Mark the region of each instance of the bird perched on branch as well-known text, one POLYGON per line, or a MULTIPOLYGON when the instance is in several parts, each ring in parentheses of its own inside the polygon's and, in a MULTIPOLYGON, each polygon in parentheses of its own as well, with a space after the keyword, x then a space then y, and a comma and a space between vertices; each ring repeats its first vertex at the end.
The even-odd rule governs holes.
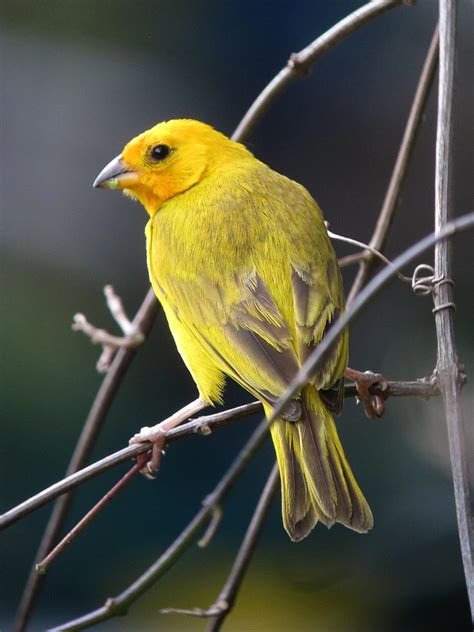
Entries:
MULTIPOLYGON (((203 123, 192 120, 173 120, 161 123, 130 141, 119 155, 103 169, 93 186, 120 190, 141 202, 150 216, 146 231, 148 269, 152 286, 163 307, 176 345, 198 388, 199 398, 157 426, 142 429, 131 442, 151 441, 156 445, 150 467, 157 470, 165 432, 205 406, 221 403, 225 376, 233 379, 262 402, 267 416, 298 370, 344 306, 343 286, 337 262, 319 207, 303 186, 277 173, 254 157, 248 149, 203 123)), ((318 521, 330 526, 337 522, 361 533, 373 527, 372 513, 354 477, 339 440, 333 416, 340 411, 343 399, 343 378, 348 359, 348 335, 346 330, 326 355, 310 381, 270 427, 281 478, 283 524, 291 539, 297 541, 308 535, 318 521)))

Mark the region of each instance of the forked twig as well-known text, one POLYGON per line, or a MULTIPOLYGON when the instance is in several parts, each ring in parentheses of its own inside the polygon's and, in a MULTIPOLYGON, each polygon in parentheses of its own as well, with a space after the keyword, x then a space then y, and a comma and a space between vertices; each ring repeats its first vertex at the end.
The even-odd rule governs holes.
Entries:
POLYGON ((159 611, 164 614, 181 614, 204 618, 212 618, 206 632, 218 632, 225 618, 232 608, 239 589, 257 543, 262 528, 271 506, 271 502, 278 488, 279 476, 278 467, 275 463, 263 490, 229 575, 219 595, 213 604, 205 610, 198 608, 191 609, 171 608, 164 608, 159 611))
POLYGON ((104 293, 109 310, 114 319, 122 330, 123 336, 116 336, 103 329, 98 328, 91 324, 81 312, 74 315, 72 329, 75 331, 81 331, 88 336, 93 344, 101 344, 103 349, 96 366, 99 373, 106 373, 109 369, 115 355, 120 348, 135 348, 144 342, 145 337, 140 329, 139 324, 129 320, 126 313, 121 299, 115 292, 111 285, 104 286, 104 293))
MULTIPOLYGON (((437 362, 436 371, 443 399, 447 424, 459 536, 466 583, 471 612, 471 623, 474 623, 474 540, 472 507, 462 407, 460 399, 460 380, 463 376, 456 350, 453 316, 454 305, 452 283, 451 244, 443 241, 438 243, 435 249, 434 273, 437 280, 434 293, 434 308, 437 339, 437 362)), ((456 8, 457 4, 455 0, 440 0, 440 62, 436 151, 435 194, 435 226, 437 231, 442 231, 453 215, 450 187, 452 162, 452 139, 453 115, 454 71, 456 51, 456 8)))
POLYGON ((275 463, 259 500, 244 538, 229 575, 215 603, 218 606, 226 605, 220 612, 214 615, 214 620, 210 622, 207 631, 212 632, 219 630, 225 618, 229 613, 232 608, 239 589, 253 553, 255 549, 262 527, 271 507, 271 503, 278 488, 279 478, 279 473, 277 464, 275 463))

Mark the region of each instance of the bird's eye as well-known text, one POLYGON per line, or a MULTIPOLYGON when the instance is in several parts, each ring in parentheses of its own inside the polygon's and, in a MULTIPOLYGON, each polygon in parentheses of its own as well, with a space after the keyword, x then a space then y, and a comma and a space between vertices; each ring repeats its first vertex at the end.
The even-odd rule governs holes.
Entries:
POLYGON ((159 144, 151 148, 150 155, 153 161, 160 161, 164 159, 169 155, 170 151, 170 147, 164 144, 159 144))

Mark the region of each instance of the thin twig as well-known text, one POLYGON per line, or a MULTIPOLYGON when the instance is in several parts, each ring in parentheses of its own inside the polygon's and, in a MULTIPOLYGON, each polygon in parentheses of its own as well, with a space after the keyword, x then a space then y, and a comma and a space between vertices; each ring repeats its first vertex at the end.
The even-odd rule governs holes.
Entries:
POLYGON ((271 506, 271 502, 278 488, 279 476, 278 467, 275 463, 263 490, 229 575, 219 595, 213 604, 206 609, 195 608, 191 609, 175 608, 164 608, 159 611, 164 614, 180 614, 204 618, 212 618, 206 632, 217 632, 232 608, 237 594, 254 551, 262 528, 271 506))
POLYGON ((340 43, 351 33, 382 13, 397 6, 408 3, 401 0, 373 0, 347 16, 299 52, 292 55, 287 64, 272 80, 258 96, 239 124, 234 135, 234 139, 248 136, 260 120, 263 115, 277 98, 288 86, 299 78, 307 76, 312 65, 325 53, 336 45, 340 43))
MULTIPOLYGON (((463 373, 460 367, 456 351, 453 316, 454 306, 452 284, 451 245, 447 242, 439 242, 435 249, 435 277, 434 308, 437 337, 437 366, 436 370, 443 399, 447 424, 455 497, 458 526, 465 577, 471 612, 471 622, 474 623, 474 542, 472 509, 463 415, 460 397, 460 377, 463 373)), ((435 196, 435 226, 437 231, 442 231, 452 216, 452 200, 450 194, 452 155, 453 103, 454 85, 454 71, 456 51, 456 8, 457 4, 455 0, 440 0, 440 62, 436 151, 435 196)))
MULTIPOLYGON (((82 468, 89 456, 104 422, 105 418, 128 367, 136 354, 136 349, 130 348, 123 348, 118 351, 100 387, 86 420, 67 469, 66 476, 73 474, 82 468)), ((17 612, 14 627, 14 632, 21 632, 25 629, 34 605, 43 577, 36 572, 36 566, 47 554, 57 540, 72 499, 72 494, 66 494, 57 500, 46 527, 29 574, 17 612)), ((132 323, 147 337, 158 310, 158 304, 154 292, 150 289, 145 298, 132 323)))
MULTIPOLYGON (((409 162, 418 133, 423 114, 428 98, 437 65, 439 37, 438 27, 436 27, 430 44, 417 87, 397 157, 382 207, 369 245, 378 251, 382 251, 393 219, 409 162)), ((361 260, 358 272, 352 286, 347 301, 349 305, 366 283, 377 261, 369 250, 366 257, 361 260)))
POLYGON ((101 344, 103 349, 96 366, 99 373, 107 373, 118 349, 123 348, 132 348, 137 347, 144 342, 145 338, 140 329, 134 322, 129 320, 124 308, 122 300, 115 292, 113 286, 107 284, 104 288, 104 293, 109 310, 112 316, 122 331, 123 336, 116 336, 103 329, 98 328, 91 324, 83 314, 80 313, 74 314, 72 327, 73 331, 81 331, 88 336, 93 344, 101 344))
MULTIPOLYGON (((0 530, 6 528, 25 516, 61 495, 127 460, 134 458, 150 449, 151 443, 145 443, 128 446, 70 475, 38 493, 0 516, 0 530)), ((166 436, 167 444, 179 439, 199 434, 208 435, 217 428, 234 422, 242 418, 262 411, 262 406, 260 402, 253 402, 241 406, 214 414, 201 417, 183 424, 169 431, 166 436)), ((429 378, 425 378, 415 381, 387 381, 383 392, 377 384, 369 389, 372 394, 382 393, 385 398, 393 396, 414 396, 426 399, 437 394, 437 385, 429 378)), ((345 386, 344 397, 358 397, 357 389, 354 385, 350 384, 345 386)))
POLYGON ((130 606, 162 576, 177 560, 197 537, 204 527, 212 518, 214 509, 220 505, 251 458, 268 434, 268 426, 264 420, 255 430, 230 467, 214 489, 204 500, 201 508, 190 522, 164 553, 136 580, 119 595, 107 599, 104 606, 79 618, 55 628, 49 632, 61 632, 84 629, 104 620, 125 614, 130 606))
POLYGON ((370 254, 365 251, 363 252, 359 252, 355 253, 342 257, 338 259, 338 264, 340 268, 346 267, 355 264, 368 257, 370 254))
POLYGON ((42 561, 37 564, 36 570, 40 575, 44 575, 52 563, 75 538, 96 516, 125 486, 142 468, 144 464, 149 458, 146 454, 142 454, 137 460, 137 463, 108 491, 76 524, 42 561))
MULTIPOLYGON (((328 234, 331 239, 338 240, 355 246, 364 249, 376 257, 388 266, 392 265, 391 261, 384 255, 376 249, 372 247, 368 244, 362 242, 342 235, 337 234, 327 229, 328 234)), ((397 277, 403 282, 412 284, 412 277, 408 277, 401 273, 397 272, 397 277)), ((360 259, 365 259, 365 255, 363 255, 360 259)))

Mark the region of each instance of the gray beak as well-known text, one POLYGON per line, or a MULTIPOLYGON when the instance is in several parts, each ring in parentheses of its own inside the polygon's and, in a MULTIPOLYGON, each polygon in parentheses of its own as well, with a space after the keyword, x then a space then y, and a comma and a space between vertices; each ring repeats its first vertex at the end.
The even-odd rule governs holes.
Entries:
POLYGON ((94 188, 117 189, 124 189, 129 187, 138 182, 138 175, 133 169, 126 164, 121 155, 119 155, 107 164, 94 181, 93 186, 94 188))

